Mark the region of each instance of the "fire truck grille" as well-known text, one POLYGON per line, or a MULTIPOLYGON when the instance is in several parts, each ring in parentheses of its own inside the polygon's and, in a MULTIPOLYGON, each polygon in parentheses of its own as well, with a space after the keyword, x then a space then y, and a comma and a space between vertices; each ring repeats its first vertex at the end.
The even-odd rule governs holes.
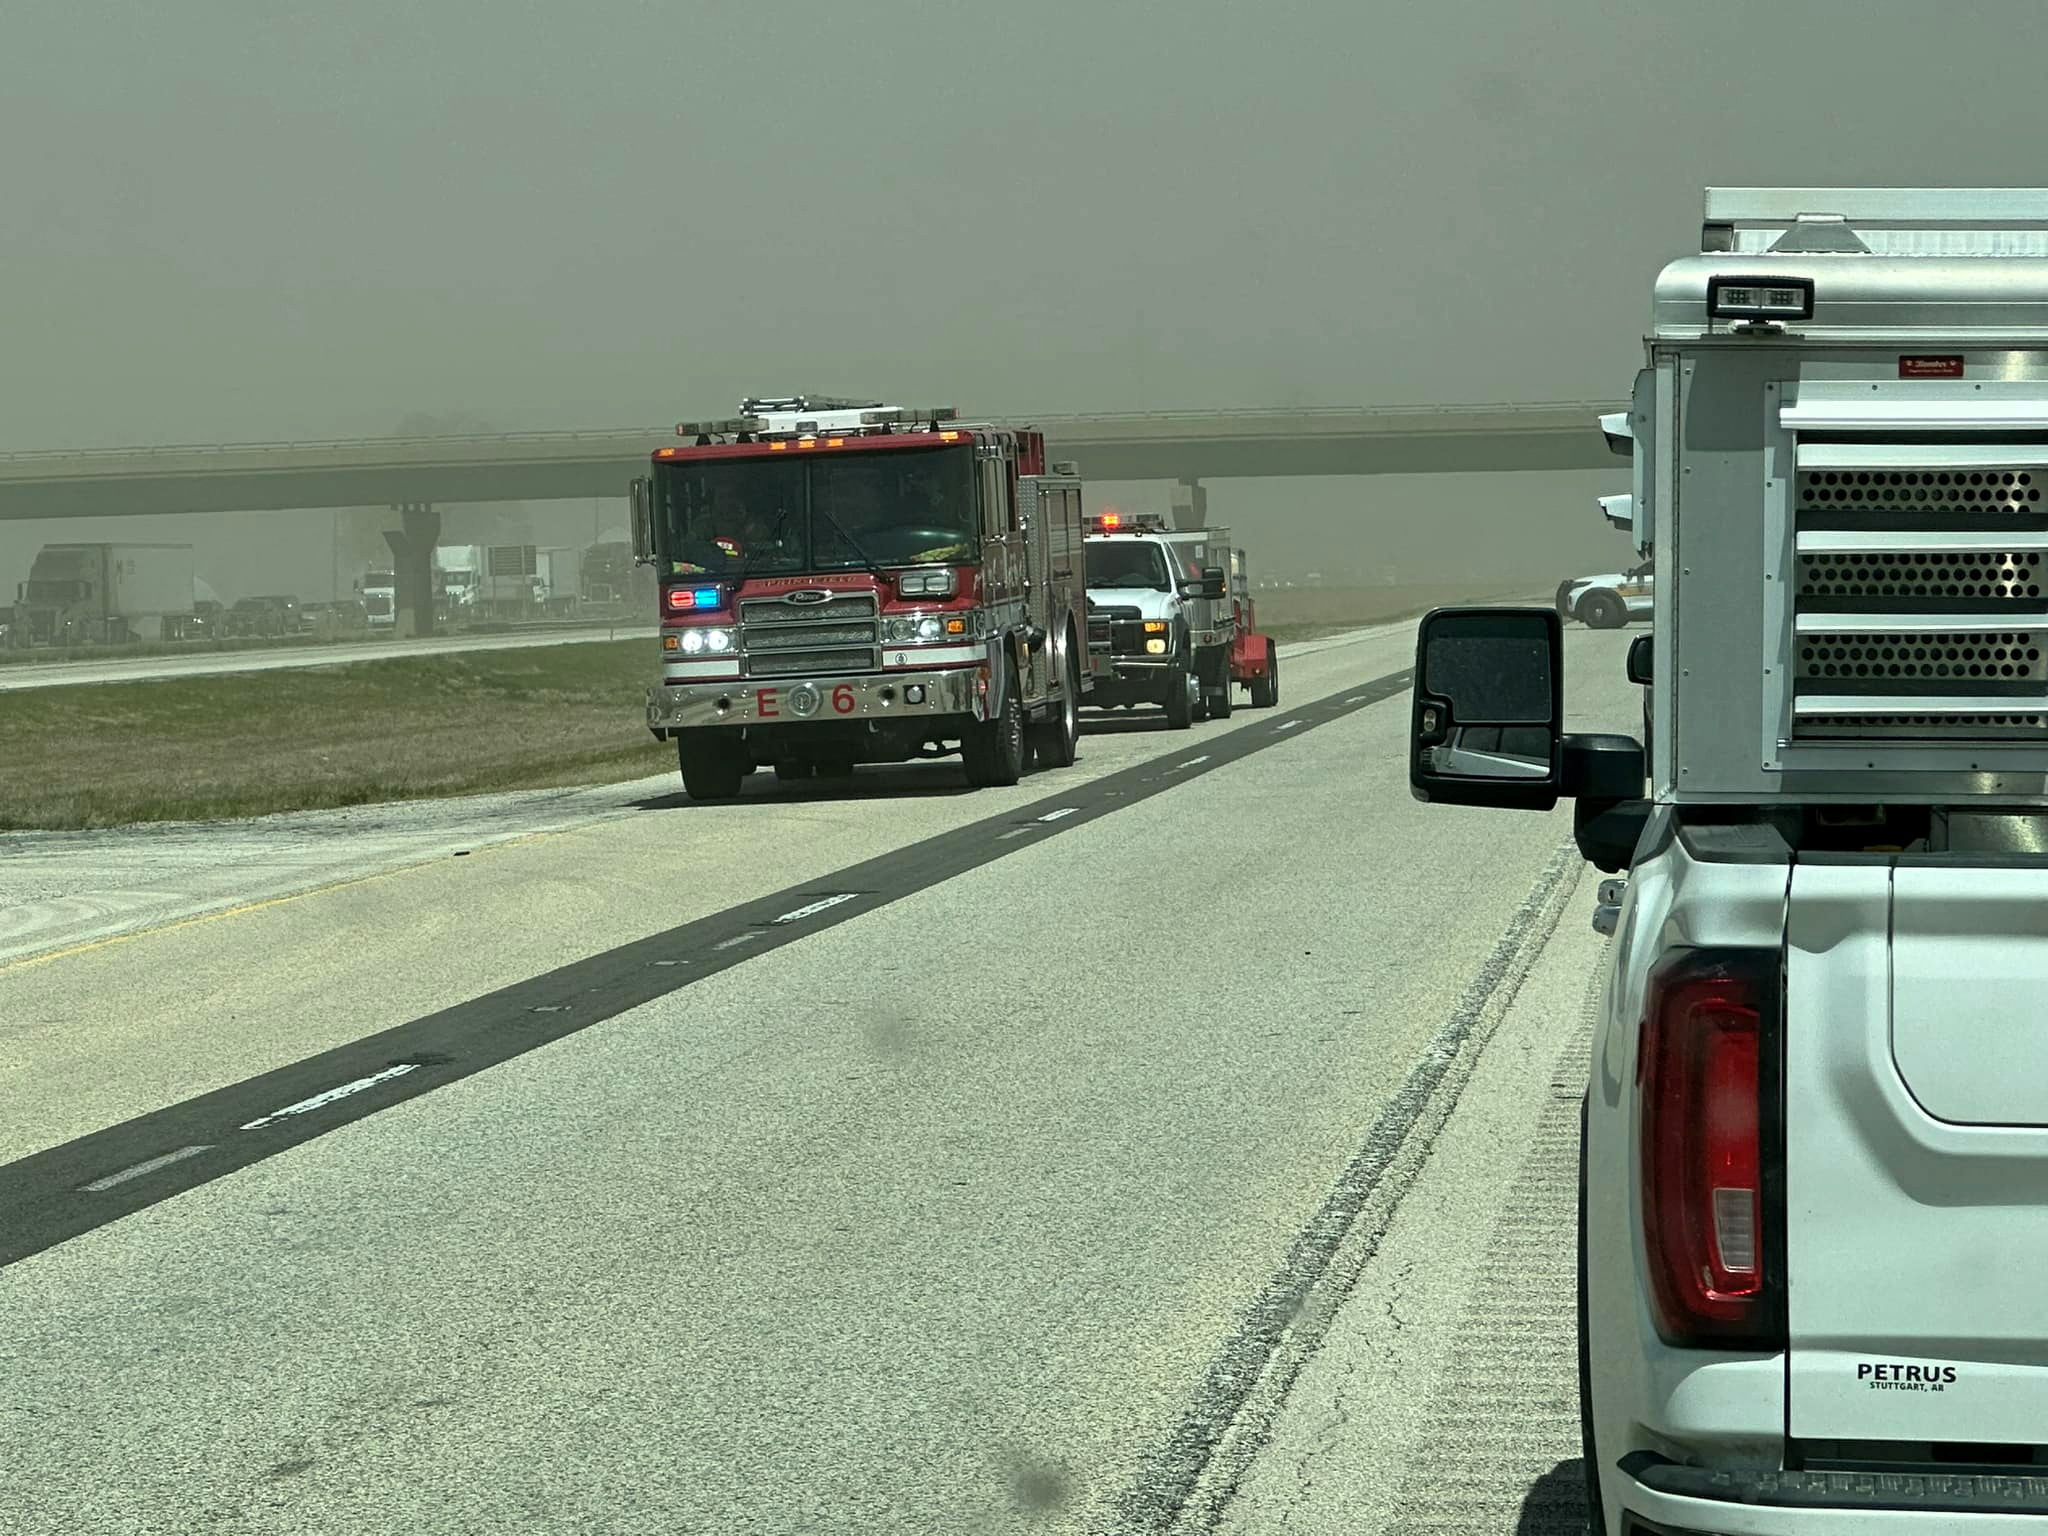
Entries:
POLYGON ((755 599, 742 602, 740 643, 744 673, 757 678, 871 671, 879 668, 877 599, 869 593, 838 594, 822 601, 803 603, 781 598, 755 599))
POLYGON ((854 619, 873 620, 878 611, 875 596, 867 593, 836 594, 822 601, 799 603, 786 598, 755 598, 742 602, 740 617, 743 624, 766 623, 778 624, 799 623, 821 623, 854 619))

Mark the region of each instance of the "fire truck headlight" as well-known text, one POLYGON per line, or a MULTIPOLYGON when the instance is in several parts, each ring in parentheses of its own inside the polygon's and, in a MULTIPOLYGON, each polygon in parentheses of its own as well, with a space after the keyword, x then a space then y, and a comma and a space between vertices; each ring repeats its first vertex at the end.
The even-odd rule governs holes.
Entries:
POLYGON ((935 616, 918 619, 916 627, 916 637, 921 640, 935 640, 941 637, 944 632, 943 620, 935 616))
POLYGON ((732 647, 732 635, 729 630, 720 628, 690 628, 681 633, 681 649, 687 654, 695 655, 707 653, 718 654, 730 651, 732 647))
POLYGON ((1167 648, 1167 642, 1162 638, 1148 638, 1145 642, 1146 653, 1152 655, 1164 655, 1167 648))

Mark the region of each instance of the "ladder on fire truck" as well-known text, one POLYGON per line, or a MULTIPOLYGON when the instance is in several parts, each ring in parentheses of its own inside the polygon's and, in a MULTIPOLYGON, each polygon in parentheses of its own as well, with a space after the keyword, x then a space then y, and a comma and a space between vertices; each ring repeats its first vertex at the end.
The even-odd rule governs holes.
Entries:
POLYGON ((862 401, 821 396, 746 398, 735 417, 678 423, 677 436, 697 438, 699 446, 708 446, 714 437, 729 437, 742 441, 883 435, 896 432, 937 430, 941 424, 957 420, 957 411, 950 407, 904 408, 877 401, 862 401))

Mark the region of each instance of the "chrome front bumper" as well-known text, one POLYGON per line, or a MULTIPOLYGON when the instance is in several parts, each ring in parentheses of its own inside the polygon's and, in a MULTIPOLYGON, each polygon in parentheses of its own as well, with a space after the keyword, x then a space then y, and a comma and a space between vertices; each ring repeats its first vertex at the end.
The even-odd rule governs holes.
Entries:
POLYGON ((890 673, 769 679, 748 678, 657 686, 648 690, 647 726, 653 732, 710 727, 823 722, 853 722, 958 715, 987 718, 980 666, 890 673))

